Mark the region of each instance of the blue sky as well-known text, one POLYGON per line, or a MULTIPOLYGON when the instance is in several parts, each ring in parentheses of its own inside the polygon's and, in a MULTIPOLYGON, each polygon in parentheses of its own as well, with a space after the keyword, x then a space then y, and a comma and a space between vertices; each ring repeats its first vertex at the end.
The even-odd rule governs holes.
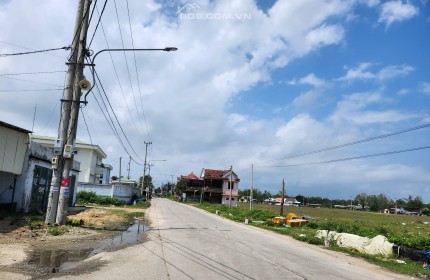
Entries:
MULTIPOLYGON (((395 199, 418 195, 430 203, 429 149, 332 163, 291 167, 287 165, 327 161, 429 146, 430 128, 425 128, 361 144, 290 159, 286 157, 382 135, 430 123, 430 55, 430 10, 428 0, 402 1, 356 0, 286 1, 219 0, 215 1, 146 1, 128 0, 128 9, 125 1, 109 1, 91 47, 94 52, 106 48, 155 48, 175 46, 180 50, 173 53, 140 52, 112 54, 104 53, 97 58, 96 69, 119 121, 132 146, 122 137, 125 149, 110 128, 97 103, 103 94, 96 91, 92 93, 79 121, 78 139, 99 145, 109 155, 105 162, 114 165, 114 174, 119 173, 119 157, 123 158, 123 167, 127 164, 127 158, 132 155, 131 176, 137 178, 142 175, 145 141, 151 141, 148 157, 154 165, 151 170, 156 186, 190 172, 199 173, 202 168, 228 169, 231 164, 241 179, 240 188, 250 187, 250 165, 254 164, 254 186, 275 193, 279 191, 284 177, 289 195, 326 196, 332 198, 348 198, 360 193, 375 194, 384 193, 395 199)), ((0 120, 31 130, 36 103, 35 134, 55 136, 58 125, 60 90, 40 92, 10 90, 46 89, 64 82, 64 73, 5 76, 5 74, 42 71, 66 70, 64 63, 69 53, 59 51, 48 54, 0 58, 0 120)), ((17 0, 0 2, 0 54, 67 46, 71 40, 74 21, 75 2, 17 0)), ((94 20, 90 25, 89 34, 94 34, 94 20)), ((103 0, 97 6, 101 12, 103 0)), ((87 68, 84 75, 91 77, 87 68)))

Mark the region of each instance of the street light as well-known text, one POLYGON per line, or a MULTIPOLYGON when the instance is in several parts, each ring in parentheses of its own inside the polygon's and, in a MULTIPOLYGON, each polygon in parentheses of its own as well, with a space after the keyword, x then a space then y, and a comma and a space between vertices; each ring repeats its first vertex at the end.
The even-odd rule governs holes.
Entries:
POLYGON ((163 51, 167 52, 176 51, 179 49, 175 47, 166 47, 164 48, 146 48, 130 49, 126 48, 120 49, 103 49, 99 51, 92 57, 91 62, 90 64, 84 64, 84 65, 93 67, 91 72, 93 79, 93 83, 90 88, 85 95, 84 100, 84 104, 86 104, 87 103, 86 98, 91 91, 95 85, 95 76, 94 74, 95 70, 94 66, 95 66, 94 62, 96 57, 101 53, 104 52, 108 52, 127 51, 163 51))

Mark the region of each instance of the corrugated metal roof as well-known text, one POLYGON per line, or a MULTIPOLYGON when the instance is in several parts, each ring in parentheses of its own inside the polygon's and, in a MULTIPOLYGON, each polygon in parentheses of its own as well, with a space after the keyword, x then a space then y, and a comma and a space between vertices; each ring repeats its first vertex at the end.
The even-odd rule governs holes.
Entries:
POLYGON ((32 133, 32 131, 27 130, 23 128, 18 127, 8 123, 1 121, 0 122, 0 126, 3 126, 20 132, 27 133, 32 133))

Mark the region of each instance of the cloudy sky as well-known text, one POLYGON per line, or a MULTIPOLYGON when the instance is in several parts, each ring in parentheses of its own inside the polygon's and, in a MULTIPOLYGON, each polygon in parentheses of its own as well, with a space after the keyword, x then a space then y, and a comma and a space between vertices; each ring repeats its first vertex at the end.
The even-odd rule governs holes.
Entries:
MULTIPOLYGON (((232 0, 202 1, 108 0, 98 27, 95 31, 105 0, 98 0, 90 25, 87 44, 92 54, 107 48, 151 48, 178 47, 178 52, 105 52, 98 55, 94 62, 100 82, 88 96, 88 104, 80 111, 78 139, 98 145, 109 155, 105 161, 114 166, 113 175, 119 174, 119 158, 122 157, 122 174, 127 175, 127 166, 131 155, 130 175, 135 179, 142 175, 146 141, 153 143, 147 147, 155 186, 192 172, 199 174, 202 168, 229 169, 231 165, 241 179, 240 188, 250 187, 252 163, 254 167, 254 187, 277 193, 284 177, 288 195, 325 196, 331 198, 349 198, 359 193, 376 194, 383 193, 394 199, 418 195, 430 203, 430 126, 430 3, 426 0, 396 1, 362 0, 290 0, 278 1, 232 0)), ((42 0, 0 0, 0 120, 31 130, 38 135, 57 136, 62 94, 70 51, 60 50, 27 55, 8 56, 4 54, 61 48, 71 44, 78 1, 42 0)), ((84 72, 88 80, 94 80, 87 66, 84 72)))

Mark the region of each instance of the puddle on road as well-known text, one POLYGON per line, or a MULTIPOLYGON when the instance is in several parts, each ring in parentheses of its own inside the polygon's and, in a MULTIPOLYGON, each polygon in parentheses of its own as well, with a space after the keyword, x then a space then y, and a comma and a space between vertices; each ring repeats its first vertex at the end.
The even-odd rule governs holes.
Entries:
POLYGON ((134 224, 125 231, 118 235, 101 241, 98 248, 80 249, 74 249, 66 250, 62 249, 50 250, 35 250, 30 253, 27 259, 27 263, 35 266, 53 269, 58 267, 61 271, 61 266, 66 266, 71 263, 74 263, 85 260, 87 258, 107 250, 122 247, 139 243, 144 241, 144 237, 142 233, 150 230, 139 220, 135 220, 134 224))

